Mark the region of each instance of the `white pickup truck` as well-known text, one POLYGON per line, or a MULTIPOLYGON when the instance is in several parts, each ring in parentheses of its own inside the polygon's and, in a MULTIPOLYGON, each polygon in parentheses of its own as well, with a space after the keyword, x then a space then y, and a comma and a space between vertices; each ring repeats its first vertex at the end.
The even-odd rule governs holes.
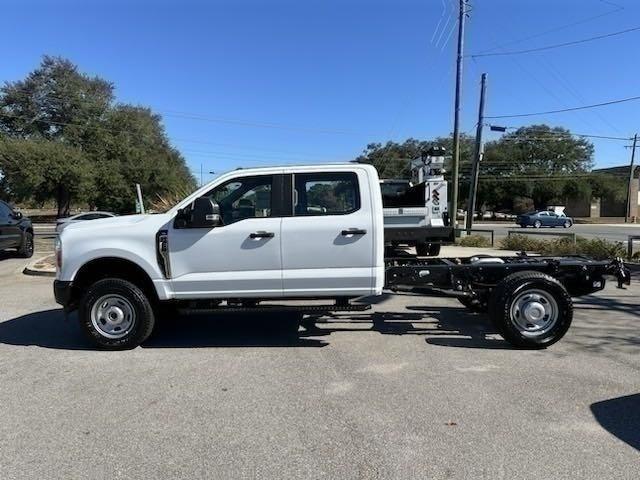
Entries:
POLYGON ((60 235, 56 243, 57 275, 54 284, 55 299, 68 311, 77 310, 81 327, 98 346, 112 349, 131 348, 143 342, 151 334, 157 317, 176 308, 189 311, 275 312, 298 323, 303 313, 369 309, 367 302, 351 302, 356 298, 380 295, 385 287, 396 291, 413 290, 455 296, 472 311, 489 311, 502 335, 513 344, 540 349, 560 339, 571 325, 571 293, 589 293, 604 288, 604 273, 625 275, 620 264, 583 260, 534 257, 448 259, 384 258, 383 207, 378 176, 374 166, 353 163, 309 166, 293 166, 236 170, 225 174, 201 188, 164 214, 123 216, 70 225, 60 235), (309 300, 324 301, 320 306, 309 300))

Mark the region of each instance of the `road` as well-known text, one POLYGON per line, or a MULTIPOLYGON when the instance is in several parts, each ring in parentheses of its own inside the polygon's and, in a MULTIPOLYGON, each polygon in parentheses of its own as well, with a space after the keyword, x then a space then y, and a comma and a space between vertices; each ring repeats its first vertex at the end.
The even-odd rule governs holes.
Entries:
MULTIPOLYGON (((568 229, 560 228, 541 228, 539 232, 551 232, 564 233, 571 232, 586 238, 602 238, 613 241, 617 241, 626 243, 629 235, 640 235, 640 224, 576 224, 568 229)), ((533 232, 533 228, 522 229, 518 226, 507 222, 501 223, 497 222, 493 223, 476 222, 473 228, 494 230, 496 239, 506 237, 509 230, 533 232)))
POLYGON ((484 317, 466 313, 453 300, 410 296, 384 296, 371 312, 324 317, 318 332, 303 332, 293 339, 259 332, 254 321, 184 318, 165 325, 143 346, 126 352, 96 352, 83 338, 74 318, 67 320, 52 300, 51 279, 20 275, 26 261, 6 258, 0 261, 0 479, 91 479, 202 478, 485 479, 636 479, 640 462, 640 318, 638 278, 629 290, 617 290, 611 283, 605 292, 578 301, 574 324, 564 340, 545 351, 515 351, 495 335, 484 317))

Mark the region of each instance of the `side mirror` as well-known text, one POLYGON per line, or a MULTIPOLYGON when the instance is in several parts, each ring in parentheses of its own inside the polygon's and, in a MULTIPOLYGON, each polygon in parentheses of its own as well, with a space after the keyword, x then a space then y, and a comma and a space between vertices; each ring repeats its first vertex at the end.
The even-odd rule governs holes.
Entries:
POLYGON ((213 228, 222 224, 219 207, 217 203, 207 197, 200 197, 195 199, 188 210, 187 219, 187 228, 213 228))
POLYGON ((24 217, 23 216, 22 212, 18 211, 14 211, 12 215, 14 219, 19 220, 20 220, 24 217))

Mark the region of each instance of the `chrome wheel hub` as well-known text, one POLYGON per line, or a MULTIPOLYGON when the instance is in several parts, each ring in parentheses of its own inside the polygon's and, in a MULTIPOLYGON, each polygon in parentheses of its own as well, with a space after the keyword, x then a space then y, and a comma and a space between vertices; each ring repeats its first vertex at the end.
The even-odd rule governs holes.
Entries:
POLYGON ((116 294, 110 294, 102 297, 95 302, 91 310, 91 320, 94 327, 98 333, 107 338, 114 339, 122 338, 128 334, 135 323, 135 311, 131 303, 123 296, 116 294))
POLYGON ((511 322, 518 329, 522 335, 529 337, 535 337, 543 335, 549 331, 557 322, 559 314, 559 309, 557 303, 551 294, 543 290, 532 289, 520 293, 512 302, 510 310, 511 322))

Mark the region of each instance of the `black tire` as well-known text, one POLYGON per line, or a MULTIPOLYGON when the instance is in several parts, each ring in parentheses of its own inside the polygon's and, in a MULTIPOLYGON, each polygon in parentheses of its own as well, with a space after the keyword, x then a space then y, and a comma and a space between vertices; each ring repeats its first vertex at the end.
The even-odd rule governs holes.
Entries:
MULTIPOLYGON (((143 291, 133 283, 117 278, 108 278, 97 281, 87 289, 79 305, 78 316, 81 327, 90 340, 100 348, 112 350, 121 350, 134 348, 144 342, 152 333, 155 322, 155 316, 151 303, 143 291), (92 312, 94 308, 99 309, 98 301, 110 296, 121 298, 131 310, 131 325, 123 331, 117 332, 118 338, 110 338, 95 326, 92 320, 92 312)), ((95 320, 103 324, 107 321, 95 320)))
POLYGON ((467 297, 458 297, 458 301, 463 305, 470 311, 474 313, 486 313, 488 310, 488 303, 480 299, 474 299, 467 297))
POLYGON ((417 243, 415 249, 416 247, 416 252, 418 256, 437 256, 440 252, 441 244, 423 243, 417 243))
POLYGON ((567 220, 566 220, 563 225, 564 228, 570 228, 572 225, 571 221, 567 220))
POLYGON ((493 291, 489 301, 489 315, 501 336, 512 345, 523 348, 536 349, 546 348, 561 339, 567 332, 571 324, 573 316, 573 307, 570 295, 562 284, 554 278, 541 272, 531 271, 513 273, 501 281, 493 291), (519 320, 512 315, 512 311, 516 308, 515 317, 520 317, 520 312, 517 308, 519 299, 526 298, 528 290, 533 295, 539 295, 534 292, 542 292, 542 299, 535 304, 554 311, 554 315, 545 315, 540 322, 544 322, 547 316, 556 319, 545 328, 527 330, 518 326, 518 322, 526 324, 527 320, 523 315, 519 320))
POLYGON ((18 249, 18 255, 22 258, 31 258, 34 253, 34 243, 33 234, 29 232, 25 232, 22 243, 18 249))
POLYGON ((533 225, 535 229, 536 228, 540 228, 542 225, 540 221, 538 220, 536 220, 533 225))

